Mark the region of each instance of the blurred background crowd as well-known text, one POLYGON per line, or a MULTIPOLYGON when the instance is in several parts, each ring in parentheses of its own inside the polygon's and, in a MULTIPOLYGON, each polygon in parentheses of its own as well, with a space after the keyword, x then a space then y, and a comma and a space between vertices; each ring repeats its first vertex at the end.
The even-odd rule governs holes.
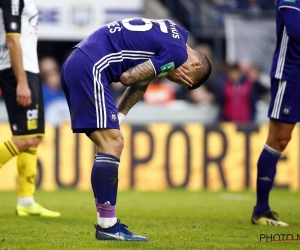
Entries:
MULTIPOLYGON (((169 18, 182 25, 190 32, 189 44, 196 49, 205 53, 211 59, 213 66, 212 75, 205 85, 193 91, 188 90, 170 82, 165 78, 156 78, 149 87, 142 101, 135 107, 136 111, 127 118, 126 122, 169 121, 180 122, 195 121, 207 124, 228 121, 244 124, 251 123, 262 123, 267 121, 267 110, 269 98, 269 72, 272 54, 275 44, 275 0, 152 0, 143 2, 143 13, 129 13, 133 16, 142 15, 149 18, 169 18), (177 114, 180 109, 182 114, 177 114)), ((60 69, 63 62, 72 49, 81 39, 65 39, 61 40, 57 37, 52 39, 44 38, 39 40, 38 50, 40 62, 40 69, 43 86, 46 116, 46 122, 56 125, 69 120, 69 116, 66 101, 60 85, 60 69)), ((117 102, 125 88, 119 83, 113 83, 111 87, 113 95, 117 102)), ((1 106, 1 93, 0 96, 0 120, 6 119, 1 106)), ((49 14, 41 13, 42 23, 46 21, 49 14)), ((113 19, 119 19, 116 14, 113 19)))

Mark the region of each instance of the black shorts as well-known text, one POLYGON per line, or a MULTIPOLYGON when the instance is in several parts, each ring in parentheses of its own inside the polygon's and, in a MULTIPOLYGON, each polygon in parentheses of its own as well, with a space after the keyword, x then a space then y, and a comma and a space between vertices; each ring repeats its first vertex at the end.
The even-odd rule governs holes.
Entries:
POLYGON ((43 96, 42 92, 40 75, 26 71, 29 87, 31 91, 32 104, 26 107, 19 106, 16 100, 16 94, 17 82, 12 70, 12 69, 0 70, 0 87, 2 91, 3 98, 4 98, 11 128, 12 134, 16 137, 20 136, 24 137, 43 136, 45 130, 44 107, 43 96))

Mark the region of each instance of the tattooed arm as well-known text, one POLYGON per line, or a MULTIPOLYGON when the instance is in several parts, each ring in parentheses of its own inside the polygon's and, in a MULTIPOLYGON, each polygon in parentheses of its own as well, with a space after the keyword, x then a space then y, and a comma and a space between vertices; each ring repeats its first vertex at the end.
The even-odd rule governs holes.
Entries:
POLYGON ((141 85, 141 84, 145 84, 145 80, 150 79, 151 79, 149 82, 155 77, 155 72, 151 62, 149 60, 136 66, 128 70, 121 75, 119 80, 123 85, 127 87, 132 86, 136 84, 141 85))
POLYGON ((118 112, 126 115, 133 106, 140 100, 141 100, 149 84, 155 77, 155 73, 152 65, 150 61, 147 61, 134 67, 128 70, 121 75, 120 81, 123 85, 129 87, 125 91, 120 100, 117 106, 118 108, 118 112))
POLYGON ((142 85, 136 84, 133 86, 127 88, 121 97, 119 102, 117 106, 119 114, 120 113, 121 113, 126 116, 131 108, 140 100, 141 100, 151 80, 146 80, 140 83, 142 85))

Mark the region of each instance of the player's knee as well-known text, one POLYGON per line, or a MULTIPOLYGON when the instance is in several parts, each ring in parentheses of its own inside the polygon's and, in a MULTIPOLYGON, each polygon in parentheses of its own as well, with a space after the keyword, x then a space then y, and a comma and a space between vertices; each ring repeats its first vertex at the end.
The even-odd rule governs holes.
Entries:
POLYGON ((276 150, 281 152, 284 151, 288 144, 291 139, 291 135, 286 133, 284 134, 277 133, 279 134, 270 133, 267 140, 267 145, 268 145, 272 148, 276 150))
POLYGON ((12 138, 13 143, 14 143, 20 152, 21 152, 28 149, 28 148, 32 147, 36 148, 40 142, 42 138, 38 137, 23 138, 19 138, 13 137, 15 138, 12 138))
POLYGON ((121 155, 122 152, 124 147, 124 137, 121 135, 120 135, 115 138, 114 139, 114 146, 115 150, 119 156, 120 155, 121 155))
POLYGON ((276 138, 276 140, 269 141, 267 144, 272 148, 280 152, 283 152, 287 146, 290 140, 290 138, 276 138))
POLYGON ((279 140, 278 141, 277 145, 278 143, 278 147, 280 151, 280 152, 284 151, 288 144, 290 140, 290 138, 288 138, 279 140))

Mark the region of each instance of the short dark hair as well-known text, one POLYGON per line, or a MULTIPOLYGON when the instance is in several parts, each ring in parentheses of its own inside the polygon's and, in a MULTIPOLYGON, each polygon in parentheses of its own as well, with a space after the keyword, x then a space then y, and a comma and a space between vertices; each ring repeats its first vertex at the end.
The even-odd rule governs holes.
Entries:
POLYGON ((195 54, 201 64, 202 65, 200 69, 196 71, 196 85, 195 83, 192 87, 188 87, 189 90, 192 90, 198 88, 206 82, 210 75, 212 71, 212 67, 211 63, 205 54, 201 52, 197 51, 195 51, 195 54))

